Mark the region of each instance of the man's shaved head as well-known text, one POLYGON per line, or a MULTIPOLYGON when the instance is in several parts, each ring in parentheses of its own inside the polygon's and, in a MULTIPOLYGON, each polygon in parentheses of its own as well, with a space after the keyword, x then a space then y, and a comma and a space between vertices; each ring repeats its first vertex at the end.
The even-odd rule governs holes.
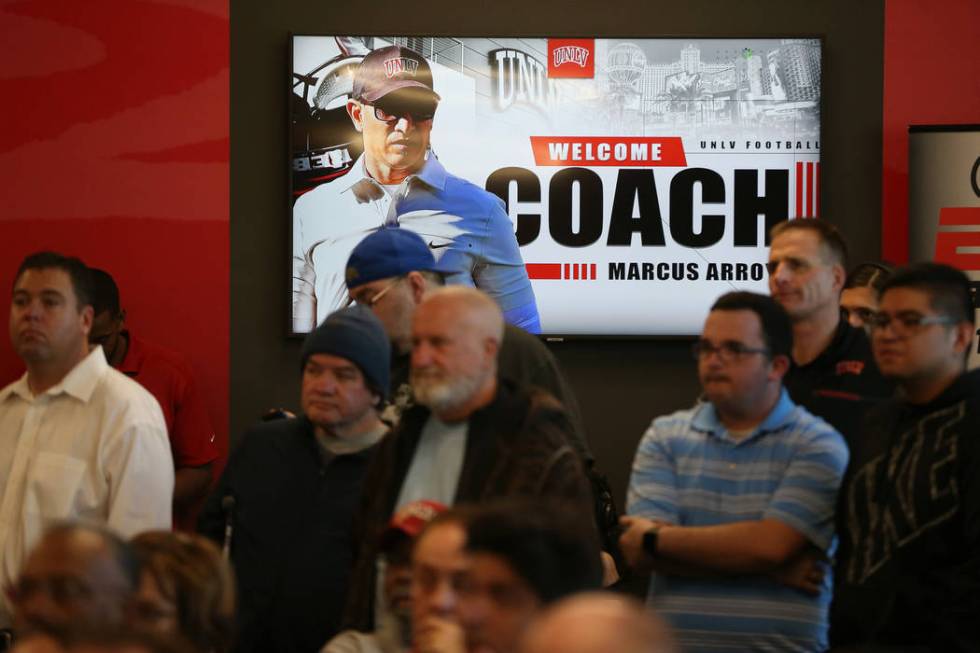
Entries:
POLYGON ((559 602, 545 612, 532 626, 524 639, 521 653, 607 653, 612 650, 621 653, 676 653, 677 649, 667 625, 650 610, 634 600, 623 596, 596 592, 579 594, 559 602))
POLYGON ((432 290, 424 299, 418 310, 442 310, 452 319, 465 326, 467 330, 476 334, 481 338, 493 339, 499 344, 503 338, 504 328, 504 318, 498 304, 483 292, 472 287, 459 285, 451 285, 432 290))

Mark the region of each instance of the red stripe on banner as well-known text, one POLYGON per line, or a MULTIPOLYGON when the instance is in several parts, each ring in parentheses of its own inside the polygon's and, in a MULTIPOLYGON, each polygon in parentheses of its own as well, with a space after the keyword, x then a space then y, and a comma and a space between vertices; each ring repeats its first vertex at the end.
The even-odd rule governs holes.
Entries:
POLYGON ((819 217, 820 211, 819 212, 820 200, 820 188, 819 175, 820 163, 814 163, 814 208, 813 213, 814 217, 819 217))
POLYGON ((980 232, 974 231, 940 231, 936 233, 935 262, 947 264, 965 271, 980 271, 980 254, 975 253, 980 247, 980 232), (967 253, 968 248, 973 251, 967 253))
POLYGON ((561 280, 561 272, 562 265, 557 263, 530 263, 525 265, 530 279, 561 280))
POLYGON ((796 218, 802 217, 803 209, 803 205, 802 201, 803 193, 802 183, 803 183, 803 162, 796 162, 796 218))
POLYGON ((573 278, 576 280, 580 279, 580 264, 575 263, 577 264, 573 264, 573 278))
POLYGON ((570 279, 571 277, 571 268, 570 264, 566 263, 565 265, 564 263, 564 274, 562 278, 565 279, 570 279))
POLYGON ((595 263, 591 264, 591 279, 593 280, 597 279, 597 266, 595 263))
POLYGON ((943 226, 950 225, 961 225, 980 226, 980 208, 974 207, 945 207, 940 209, 939 224, 943 226))
POLYGON ((807 207, 808 217, 813 217, 812 209, 813 205, 814 185, 814 163, 807 163, 806 167, 807 171, 807 207))

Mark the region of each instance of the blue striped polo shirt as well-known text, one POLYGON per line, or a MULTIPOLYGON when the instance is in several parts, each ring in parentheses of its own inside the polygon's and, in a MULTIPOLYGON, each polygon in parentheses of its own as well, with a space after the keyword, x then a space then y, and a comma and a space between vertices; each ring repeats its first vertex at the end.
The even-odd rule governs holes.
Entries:
MULTIPOLYGON (((834 514, 836 497, 849 457, 843 438, 827 423, 792 402, 784 389, 775 407, 760 425, 738 442, 730 436, 710 402, 655 419, 641 440, 633 465, 628 494, 628 513, 683 526, 705 526, 771 518, 793 527, 829 555, 835 549, 834 514)), ((648 603, 671 622, 685 651, 822 651, 827 649, 828 610, 832 592, 832 579, 829 569, 820 594, 814 597, 761 576, 703 579, 655 574, 651 582, 648 603)))

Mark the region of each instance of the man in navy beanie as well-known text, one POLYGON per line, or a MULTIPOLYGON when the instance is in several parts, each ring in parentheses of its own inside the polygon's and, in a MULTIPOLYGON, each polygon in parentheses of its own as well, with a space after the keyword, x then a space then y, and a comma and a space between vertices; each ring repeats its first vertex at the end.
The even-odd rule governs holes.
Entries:
POLYGON ((207 504, 199 524, 201 532, 220 543, 230 544, 230 557, 237 577, 239 605, 239 632, 235 651, 317 651, 337 633, 352 564, 351 526, 368 460, 388 429, 378 416, 389 390, 390 343, 379 320, 368 308, 354 306, 331 313, 307 338, 302 349, 301 417, 262 423, 245 433, 207 504))

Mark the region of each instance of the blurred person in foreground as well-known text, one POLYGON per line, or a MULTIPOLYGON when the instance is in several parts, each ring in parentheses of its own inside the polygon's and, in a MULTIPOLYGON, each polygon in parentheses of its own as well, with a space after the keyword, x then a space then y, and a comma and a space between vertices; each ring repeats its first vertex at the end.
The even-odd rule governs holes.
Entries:
POLYGON ((125 624, 127 609, 135 593, 139 579, 139 562, 130 546, 118 536, 101 525, 63 522, 49 528, 30 552, 16 581, 4 589, 13 610, 15 634, 18 638, 31 632, 64 629, 80 624, 96 629, 109 629, 121 627, 125 624))
POLYGON ((546 606, 576 592, 598 589, 601 581, 602 570, 597 543, 588 525, 548 502, 508 498, 482 505, 470 505, 441 515, 421 534, 413 553, 413 614, 414 650, 420 653, 516 653, 518 642, 533 618, 546 606))
POLYGON ((562 600, 545 611, 532 624, 523 640, 519 653, 679 653, 669 628, 656 614, 632 598, 606 593, 583 593, 562 600))
POLYGON ((130 607, 130 620, 133 626, 166 637, 179 638, 200 653, 226 653, 231 649, 235 623, 235 591, 231 568, 213 543, 201 536, 176 532, 152 531, 142 533, 131 540, 131 545, 141 565, 140 585, 130 607))
POLYGON ((412 645, 412 606, 411 595, 412 573, 411 553, 417 537, 429 522, 438 515, 446 511, 446 506, 433 501, 419 500, 406 505, 395 514, 382 534, 379 549, 385 561, 385 573, 383 595, 386 609, 378 628, 374 632, 366 633, 354 630, 342 631, 323 648, 321 653, 398 653, 410 650, 412 645))
POLYGON ((78 623, 65 628, 58 628, 40 632, 34 632, 19 640, 12 650, 15 653, 194 653, 194 649, 178 638, 161 636, 157 634, 123 626, 108 628, 96 627, 83 623, 78 623))

